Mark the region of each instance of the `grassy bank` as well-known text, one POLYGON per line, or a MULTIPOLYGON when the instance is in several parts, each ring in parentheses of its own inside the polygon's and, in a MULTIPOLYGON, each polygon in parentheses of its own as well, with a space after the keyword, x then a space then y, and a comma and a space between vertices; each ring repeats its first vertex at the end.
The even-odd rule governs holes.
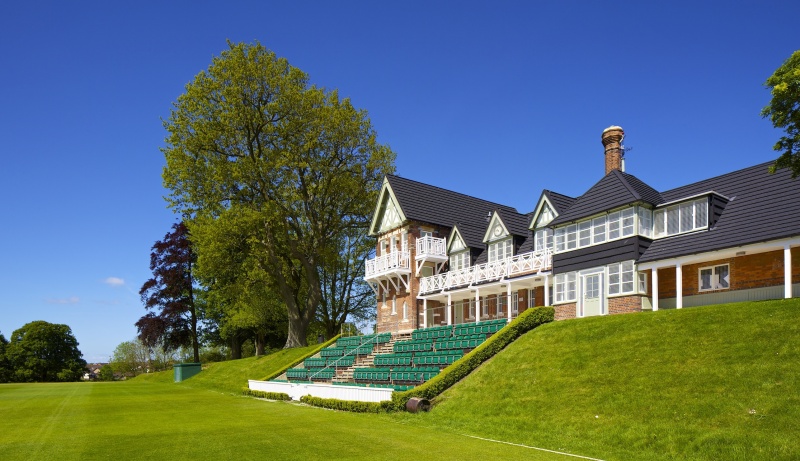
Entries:
POLYGON ((562 449, 604 459, 635 460, 787 460, 800 458, 800 326, 800 300, 777 300, 574 320, 547 324, 527 334, 458 385, 443 394, 431 414, 398 416, 418 423, 557 450, 562 449))

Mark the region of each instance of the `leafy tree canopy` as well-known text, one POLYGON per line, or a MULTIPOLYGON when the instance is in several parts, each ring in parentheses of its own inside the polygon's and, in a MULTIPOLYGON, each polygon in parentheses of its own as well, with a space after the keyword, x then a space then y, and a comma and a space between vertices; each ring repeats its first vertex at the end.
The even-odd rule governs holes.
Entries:
POLYGON ((266 275, 265 280, 280 297, 287 309, 288 325, 286 347, 305 346, 308 324, 314 319, 323 296, 320 268, 339 256, 339 243, 344 232, 366 226, 384 175, 393 172, 395 155, 387 146, 381 145, 365 111, 354 108, 348 99, 340 99, 338 93, 310 85, 307 75, 258 43, 253 45, 229 43, 229 47, 189 84, 174 106, 165 126, 168 132, 164 152, 167 164, 163 175, 165 187, 172 191, 168 199, 172 207, 185 214, 218 218, 233 209, 260 228, 257 237, 259 265, 266 275))
POLYGON ((766 81, 765 86, 771 90, 772 100, 762 111, 762 116, 770 119, 775 127, 785 130, 785 135, 780 138, 773 148, 781 154, 771 168, 772 172, 780 168, 790 168, 793 179, 800 175, 800 50, 793 53, 766 81))
POLYGON ((12 370, 9 362, 6 355, 6 351, 8 343, 8 340, 0 332, 0 383, 5 383, 11 381, 12 370))
POLYGON ((69 326, 62 324, 52 324, 45 321, 33 321, 14 331, 6 348, 6 354, 13 371, 12 380, 18 382, 32 382, 77 381, 83 376, 86 364, 78 347, 78 343, 69 326))
POLYGON ((186 345, 192 346, 195 361, 199 361, 198 329, 198 313, 195 305, 193 267, 196 258, 189 239, 188 229, 182 221, 172 226, 172 232, 168 233, 163 240, 156 242, 152 248, 150 266, 153 276, 144 283, 139 293, 146 309, 151 310, 136 323, 139 333, 139 339, 150 348, 176 349, 186 345))

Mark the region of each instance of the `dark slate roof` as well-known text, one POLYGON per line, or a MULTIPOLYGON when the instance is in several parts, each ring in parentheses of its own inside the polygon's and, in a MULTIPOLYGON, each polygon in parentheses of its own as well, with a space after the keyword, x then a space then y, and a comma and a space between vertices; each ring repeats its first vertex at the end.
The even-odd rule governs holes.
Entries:
POLYGON ((525 236, 529 233, 528 226, 530 219, 527 215, 521 214, 515 211, 511 212, 507 210, 499 209, 497 213, 511 235, 520 236, 525 236))
MULTIPOLYGON (((548 199, 555 209, 555 213, 559 214, 559 215, 566 211, 575 201, 576 199, 556 192, 545 189, 543 193, 548 199)), ((531 215, 531 219, 533 218, 531 215)))
POLYGON ((575 221, 608 210, 628 204, 639 202, 644 202, 656 205, 664 202, 662 195, 634 176, 617 170, 612 170, 585 193, 576 199, 569 208, 552 221, 549 225, 557 225, 575 221))
POLYGON ((783 169, 772 175, 767 171, 772 162, 768 162, 663 192, 662 197, 669 202, 711 191, 724 195, 730 199, 718 221, 710 230, 664 238, 655 240, 641 257, 639 263, 723 249, 800 235, 800 180, 792 180, 790 171, 783 169))
POLYGON ((393 175, 386 175, 400 207, 407 219, 449 227, 457 226, 468 247, 476 248, 484 246, 483 237, 488 226, 487 217, 497 211, 509 231, 516 235, 524 235, 527 230, 525 215, 521 215, 515 208, 496 203, 393 175))

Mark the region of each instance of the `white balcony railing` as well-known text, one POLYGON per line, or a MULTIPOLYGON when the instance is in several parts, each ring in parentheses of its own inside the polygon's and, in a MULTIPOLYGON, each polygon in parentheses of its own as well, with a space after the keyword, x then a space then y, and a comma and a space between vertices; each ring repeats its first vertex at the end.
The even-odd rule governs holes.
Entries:
POLYGON ((428 258, 441 259, 447 260, 446 245, 446 238, 437 238, 430 236, 426 236, 416 240, 416 252, 415 259, 424 259, 428 258))
POLYGON ((410 253, 407 251, 395 251, 365 261, 365 279, 369 280, 377 277, 395 272, 410 273, 410 253))
POLYGON ((550 250, 541 250, 521 254, 499 261, 477 265, 432 276, 420 278, 420 294, 423 294, 466 285, 494 281, 530 272, 536 272, 549 269, 552 264, 552 255, 550 250))

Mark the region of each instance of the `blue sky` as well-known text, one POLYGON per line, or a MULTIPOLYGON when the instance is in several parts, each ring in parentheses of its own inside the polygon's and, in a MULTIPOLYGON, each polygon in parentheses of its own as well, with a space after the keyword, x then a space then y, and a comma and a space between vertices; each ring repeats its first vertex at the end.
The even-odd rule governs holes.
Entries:
POLYGON ((134 323, 145 311, 136 293, 148 276, 150 246, 165 235, 176 218, 166 207, 161 182, 163 130, 161 122, 186 84, 232 41, 259 41, 307 73, 314 84, 336 89, 368 112, 381 140, 396 150, 398 175, 531 211, 542 188, 578 196, 603 176, 601 130, 616 123, 626 130, 627 169, 659 191, 776 158, 771 147, 781 134, 758 114, 770 98, 762 83, 800 44, 796 21, 800 14, 799 2, 440 2, 111 2, 29 2, 7 3, 0 18, 0 45, 4 61, 0 75, 0 189, 5 211, 0 227, 0 330, 6 337, 30 320, 70 324, 87 361, 106 361, 118 343, 136 337, 134 323))

